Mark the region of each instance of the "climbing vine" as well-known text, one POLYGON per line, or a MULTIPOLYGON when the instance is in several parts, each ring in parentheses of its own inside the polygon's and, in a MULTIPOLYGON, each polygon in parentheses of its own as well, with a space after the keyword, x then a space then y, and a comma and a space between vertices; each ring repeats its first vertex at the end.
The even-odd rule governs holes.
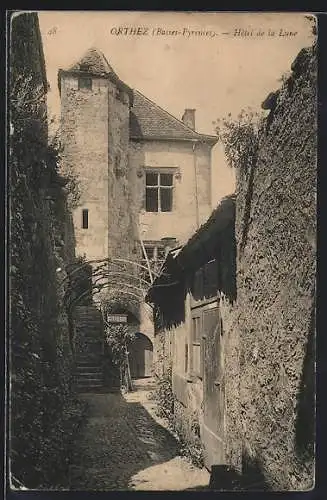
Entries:
POLYGON ((112 362, 117 366, 120 372, 120 379, 121 387, 128 391, 133 390, 129 364, 128 348, 136 338, 135 334, 130 331, 127 325, 123 324, 113 324, 105 322, 105 340, 110 350, 112 362))
POLYGON ((63 304, 59 270, 64 268, 67 251, 64 240, 67 209, 64 179, 59 174, 59 152, 54 142, 47 143, 47 124, 44 89, 37 82, 34 74, 23 73, 11 80, 9 161, 10 189, 9 195, 10 211, 10 248, 9 252, 10 308, 10 467, 12 483, 29 488, 50 488, 60 484, 68 475, 70 445, 84 410, 75 397, 72 382, 72 357, 67 334, 67 317, 63 304))
POLYGON ((246 244, 250 221, 251 204, 253 193, 254 174, 257 161, 259 146, 260 134, 263 129, 264 115, 249 108, 240 112, 235 120, 230 112, 226 118, 219 119, 215 122, 216 132, 224 147, 227 162, 230 167, 236 169, 239 178, 238 185, 238 191, 244 185, 246 188, 244 197, 243 212, 241 216, 242 220, 242 230, 240 240, 240 255, 246 244))
POLYGON ((259 140, 259 133, 263 119, 263 114, 254 111, 250 108, 241 110, 236 119, 229 113, 226 117, 217 119, 214 123, 216 132, 224 147, 227 161, 230 167, 242 170, 247 170, 255 163, 257 155, 259 140))

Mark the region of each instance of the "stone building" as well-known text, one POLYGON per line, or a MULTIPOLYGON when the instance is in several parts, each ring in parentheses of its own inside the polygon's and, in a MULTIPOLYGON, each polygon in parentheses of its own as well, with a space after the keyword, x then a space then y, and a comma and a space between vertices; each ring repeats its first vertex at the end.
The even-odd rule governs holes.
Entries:
POLYGON ((160 275, 153 284, 147 297, 157 311, 155 346, 159 353, 159 374, 172 364, 172 388, 176 400, 174 417, 186 439, 196 442, 199 435, 207 467, 228 466, 242 473, 242 484, 246 489, 307 490, 314 486, 315 391, 314 368, 315 351, 316 193, 317 153, 316 46, 300 51, 293 64, 291 74, 278 92, 269 95, 262 107, 270 111, 259 130, 257 153, 249 166, 238 169, 236 196, 225 199, 208 220, 183 247, 170 252, 160 275), (206 266, 212 266, 210 273, 206 272, 206 266))
POLYGON ((224 198, 208 219, 190 239, 186 244, 170 252, 160 274, 154 282, 147 295, 147 300, 153 305, 155 314, 155 349, 157 353, 156 374, 160 376, 172 369, 172 389, 175 397, 174 406, 175 421, 183 440, 196 447, 199 436, 204 450, 204 462, 209 469, 214 465, 226 463, 225 408, 225 378, 230 375, 224 371, 225 341, 225 305, 234 303, 236 296, 235 256, 236 252, 235 235, 235 194, 224 198))
POLYGON ((209 215, 211 208, 211 151, 218 137, 196 133, 195 127, 195 109, 186 109, 181 121, 174 117, 137 91, 121 81, 102 53, 95 49, 90 49, 79 61, 66 70, 59 70, 58 79, 61 98, 61 117, 63 152, 63 170, 74 175, 78 181, 80 196, 79 204, 73 214, 77 256, 85 256, 88 261, 101 261, 110 260, 108 275, 96 278, 107 288, 106 294, 115 304, 113 313, 133 313, 137 332, 153 339, 152 311, 144 302, 145 291, 152 278, 152 273, 148 274, 148 263, 154 272, 159 268, 170 248, 183 243, 209 215), (124 298, 119 302, 117 295, 124 298))

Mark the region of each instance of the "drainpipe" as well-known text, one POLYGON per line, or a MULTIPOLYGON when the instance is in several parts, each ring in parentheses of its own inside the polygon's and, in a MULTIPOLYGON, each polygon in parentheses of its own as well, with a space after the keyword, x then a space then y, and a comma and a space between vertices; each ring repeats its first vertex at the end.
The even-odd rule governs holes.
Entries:
POLYGON ((195 191, 196 211, 196 227, 198 230, 199 226, 199 209, 198 190, 197 170, 197 165, 196 148, 197 142, 194 142, 192 146, 193 154, 194 177, 195 179, 195 191))

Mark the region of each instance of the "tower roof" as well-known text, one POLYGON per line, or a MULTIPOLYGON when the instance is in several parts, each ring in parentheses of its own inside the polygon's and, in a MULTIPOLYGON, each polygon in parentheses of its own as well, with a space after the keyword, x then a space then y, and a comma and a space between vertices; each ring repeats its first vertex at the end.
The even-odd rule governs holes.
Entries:
POLYGON ((95 48, 90 48, 78 61, 65 70, 59 69, 58 74, 58 81, 59 91, 61 91, 61 74, 81 74, 108 78, 120 88, 129 94, 131 105, 133 101, 133 92, 131 88, 122 81, 119 78, 107 60, 102 52, 95 48))
POLYGON ((66 71, 69 72, 85 72, 89 73, 93 75, 103 76, 108 75, 113 75, 117 76, 102 52, 95 48, 89 48, 79 61, 70 66, 66 71))

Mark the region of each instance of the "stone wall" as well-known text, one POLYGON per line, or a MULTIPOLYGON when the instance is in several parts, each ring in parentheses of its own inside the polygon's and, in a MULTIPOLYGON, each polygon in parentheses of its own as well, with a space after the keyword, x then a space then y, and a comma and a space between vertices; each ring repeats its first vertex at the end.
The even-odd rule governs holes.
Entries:
POLYGON ((77 177, 80 196, 79 205, 73 213, 76 243, 76 255, 86 254, 88 259, 104 258, 108 256, 108 186, 108 81, 102 78, 93 78, 92 90, 84 89, 78 89, 78 78, 74 75, 64 74, 61 78, 61 118, 63 153, 63 171, 71 172, 77 177), (89 229, 82 229, 82 209, 89 209, 89 229))
POLYGON ((127 94, 121 93, 118 99, 116 86, 106 78, 92 78, 92 89, 78 89, 78 79, 75 74, 61 73, 61 84, 63 159, 63 171, 72 172, 78 180, 78 187, 80 194, 79 206, 74 210, 74 221, 77 255, 86 254, 88 259, 105 258, 112 255, 129 256, 134 246, 135 234, 131 212, 129 208, 130 196, 128 185, 129 102, 127 94), (82 229, 82 209, 89 209, 89 229, 82 229))
MULTIPOLYGON (((273 489, 307 489, 313 487, 313 450, 314 338, 316 250, 316 111, 316 61, 314 48, 301 51, 292 67, 292 74, 282 87, 261 132, 258 159, 251 172, 238 172, 237 214, 236 218, 237 254, 237 307, 230 321, 238 324, 238 332, 229 332, 233 353, 237 353, 237 336, 240 340, 240 406, 229 408, 229 436, 235 450, 242 435, 243 470, 253 463, 273 489), (241 416, 241 427, 236 424, 241 416)), ((238 355, 231 364, 236 369, 238 355)), ((230 392, 237 394, 236 385, 230 392)))
POLYGON ((108 220, 109 242, 109 255, 119 257, 132 258, 135 245, 137 239, 136 220, 136 216, 132 202, 132 197, 131 192, 134 185, 129 183, 128 144, 129 146, 129 96, 125 93, 120 92, 120 97, 117 99, 117 90, 115 85, 109 82, 109 133, 108 142, 109 154, 108 158, 109 180, 108 210, 109 210, 108 220))

